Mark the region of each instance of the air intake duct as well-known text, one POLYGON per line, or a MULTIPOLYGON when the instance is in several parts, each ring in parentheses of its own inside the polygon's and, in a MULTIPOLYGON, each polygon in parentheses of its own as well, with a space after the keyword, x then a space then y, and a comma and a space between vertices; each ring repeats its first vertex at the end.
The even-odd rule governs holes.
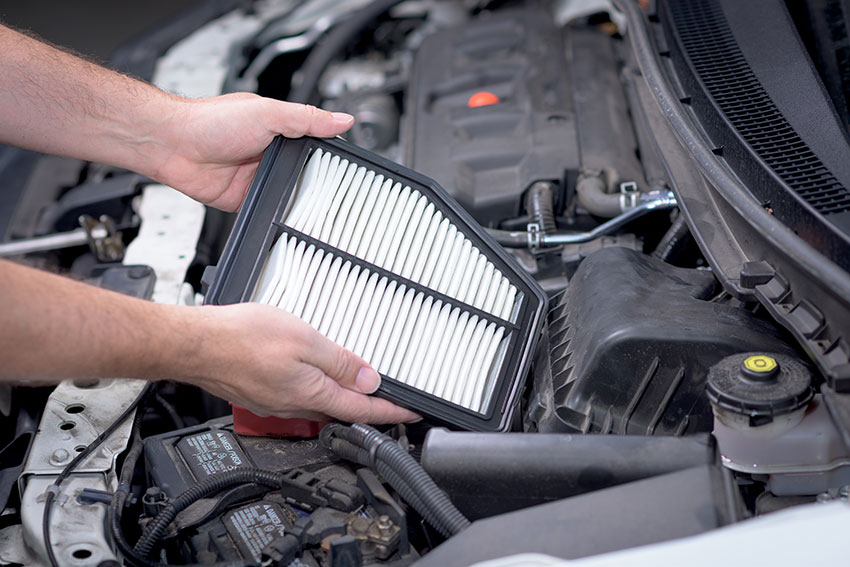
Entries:
POLYGON ((547 300, 542 291, 445 191, 431 180, 341 140, 277 138, 267 150, 224 251, 205 301, 210 305, 252 301, 274 305, 297 316, 334 341, 364 358, 384 377, 378 395, 447 425, 474 430, 506 430, 538 334, 547 300))

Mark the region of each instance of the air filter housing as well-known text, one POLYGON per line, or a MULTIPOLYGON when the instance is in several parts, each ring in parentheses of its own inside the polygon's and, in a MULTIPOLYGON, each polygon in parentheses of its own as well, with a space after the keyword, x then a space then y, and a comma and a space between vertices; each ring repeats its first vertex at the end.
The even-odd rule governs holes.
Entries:
POLYGON ((546 303, 545 294, 445 191, 432 180, 340 140, 305 138, 294 140, 278 137, 266 151, 227 244, 206 297, 207 305, 253 301, 275 305, 301 318, 330 339, 361 356, 383 376, 378 395, 447 425, 478 430, 506 430, 539 332, 546 303))

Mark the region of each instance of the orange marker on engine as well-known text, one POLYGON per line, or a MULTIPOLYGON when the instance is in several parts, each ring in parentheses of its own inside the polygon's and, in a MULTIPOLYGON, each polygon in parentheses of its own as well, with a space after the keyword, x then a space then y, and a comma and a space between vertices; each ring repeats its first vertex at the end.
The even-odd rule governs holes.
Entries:
POLYGON ((467 103, 468 107, 472 108, 497 104, 501 102, 498 96, 491 92, 485 91, 479 91, 470 96, 467 103))

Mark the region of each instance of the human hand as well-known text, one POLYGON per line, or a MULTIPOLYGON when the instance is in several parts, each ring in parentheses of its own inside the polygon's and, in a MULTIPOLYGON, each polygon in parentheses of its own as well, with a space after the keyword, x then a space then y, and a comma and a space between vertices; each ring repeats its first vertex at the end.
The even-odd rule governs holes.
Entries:
POLYGON ((265 149, 278 134, 293 138, 309 135, 321 137, 331 137, 346 131, 354 124, 354 117, 343 113, 333 113, 310 106, 280 101, 248 93, 236 93, 205 99, 193 99, 173 98, 174 112, 168 119, 163 144, 162 158, 151 174, 153 178, 178 190, 199 201, 226 211, 238 211, 265 149))
POLYGON ((193 315, 201 319, 195 323, 208 336, 185 364, 192 375, 186 380, 238 405, 242 405, 258 415, 319 420, 328 416, 349 422, 392 423, 418 420, 419 416, 388 401, 366 395, 377 391, 381 378, 365 361, 326 338, 300 319, 279 309, 254 303, 190 308, 193 315))

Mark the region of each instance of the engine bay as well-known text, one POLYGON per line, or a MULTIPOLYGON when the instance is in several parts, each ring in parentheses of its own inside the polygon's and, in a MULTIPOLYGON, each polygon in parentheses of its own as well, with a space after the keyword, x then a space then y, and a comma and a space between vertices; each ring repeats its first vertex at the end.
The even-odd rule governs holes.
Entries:
MULTIPOLYGON (((138 64, 139 74, 164 89, 198 97, 242 90, 353 114, 357 123, 345 138, 382 163, 396 163, 437 182, 461 212, 452 220, 496 249, 508 276, 515 269, 541 292, 542 317, 523 349, 494 351, 486 365, 518 369, 516 394, 498 397, 493 422, 431 419, 392 427, 334 423, 263 425, 198 388, 174 382, 66 381, 55 388, 18 386, 0 393, 0 565, 235 565, 345 567, 372 565, 471 565, 529 552, 570 560, 707 534, 809 506, 847 503, 850 480, 850 403, 834 369, 843 369, 846 341, 826 335, 824 321, 805 340, 827 342, 816 352, 765 298, 781 276, 747 262, 734 284, 760 292, 736 293, 720 270, 703 223, 695 235, 693 217, 715 197, 691 197, 680 172, 697 167, 669 148, 679 139, 667 132, 633 40, 638 29, 628 15, 643 14, 664 62, 670 50, 656 5, 618 9, 608 2, 367 1, 223 2, 214 13, 187 19, 170 44, 138 64)), ((220 291, 213 285, 237 216, 205 207, 134 173, 103 165, 7 149, 3 175, 21 194, 1 231, 0 256, 157 303, 200 305, 220 291)), ((505 322, 515 335, 528 328, 508 310, 468 301, 475 313, 505 322)), ((130 65, 138 44, 116 54, 115 66, 130 65)), ((433 287, 448 303, 458 286, 433 287)), ((379 332, 383 323, 373 312, 368 320, 379 332)))

